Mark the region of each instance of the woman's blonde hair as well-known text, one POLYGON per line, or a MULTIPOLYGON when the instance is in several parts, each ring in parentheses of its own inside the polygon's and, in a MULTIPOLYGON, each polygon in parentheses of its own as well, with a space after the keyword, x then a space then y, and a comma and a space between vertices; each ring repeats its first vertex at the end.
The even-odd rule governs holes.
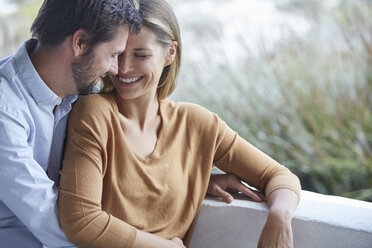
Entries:
MULTIPOLYGON (((176 41, 178 44, 175 58, 172 63, 164 68, 158 84, 158 95, 159 99, 163 99, 169 96, 175 88, 176 84, 176 78, 180 69, 182 50, 180 31, 177 19, 171 6, 164 0, 136 0, 139 7, 138 9, 142 19, 142 25, 145 26, 157 34, 158 40, 164 47, 168 47, 172 41, 176 41)), ((107 77, 104 80, 104 92, 112 91, 113 88, 111 83, 107 77)))

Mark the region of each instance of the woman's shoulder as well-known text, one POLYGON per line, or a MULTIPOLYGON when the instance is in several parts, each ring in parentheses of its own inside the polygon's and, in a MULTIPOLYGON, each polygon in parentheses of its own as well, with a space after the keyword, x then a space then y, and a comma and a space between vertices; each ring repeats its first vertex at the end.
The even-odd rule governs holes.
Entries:
POLYGON ((113 110, 114 106, 114 99, 112 94, 92 94, 85 96, 81 96, 74 105, 72 110, 71 113, 72 116, 77 115, 81 117, 95 116, 99 116, 106 115, 112 111, 109 110, 113 110))
POLYGON ((166 108, 168 113, 173 116, 177 116, 189 119, 193 121, 212 122, 216 122, 218 119, 218 115, 214 113, 202 106, 194 103, 179 101, 181 102, 176 102, 170 99, 168 99, 164 101, 165 108, 166 108))
POLYGON ((113 96, 112 94, 91 94, 84 96, 80 96, 75 105, 74 108, 78 108, 90 110, 91 109, 99 110, 102 109, 107 110, 107 106, 108 107, 112 106, 112 102, 114 101, 113 96))

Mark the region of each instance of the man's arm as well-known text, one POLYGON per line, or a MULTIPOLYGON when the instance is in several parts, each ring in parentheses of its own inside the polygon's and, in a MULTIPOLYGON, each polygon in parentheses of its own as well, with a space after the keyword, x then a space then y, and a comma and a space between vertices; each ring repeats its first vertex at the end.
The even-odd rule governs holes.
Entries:
POLYGON ((56 204, 58 196, 58 192, 54 185, 53 181, 49 179, 46 173, 40 165, 35 161, 32 147, 28 146, 28 130, 17 117, 2 109, 0 112, 0 199, 32 233, 40 242, 49 247, 75 247, 67 239, 61 229, 58 221, 56 204))

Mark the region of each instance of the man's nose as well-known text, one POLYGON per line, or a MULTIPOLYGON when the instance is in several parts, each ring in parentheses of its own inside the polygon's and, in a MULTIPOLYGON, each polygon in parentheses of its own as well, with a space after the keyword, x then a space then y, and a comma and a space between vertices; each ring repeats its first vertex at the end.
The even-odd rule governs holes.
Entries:
POLYGON ((111 64, 109 71, 109 73, 113 75, 117 75, 118 73, 118 61, 117 56, 111 64))

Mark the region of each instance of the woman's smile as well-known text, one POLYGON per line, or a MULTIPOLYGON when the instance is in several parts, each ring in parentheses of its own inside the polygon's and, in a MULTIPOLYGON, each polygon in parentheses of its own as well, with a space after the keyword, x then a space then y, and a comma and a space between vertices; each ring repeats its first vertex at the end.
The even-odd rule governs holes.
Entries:
POLYGON ((138 76, 136 77, 118 77, 120 82, 120 85, 125 87, 129 87, 134 85, 140 82, 140 80, 144 78, 144 76, 138 76))

